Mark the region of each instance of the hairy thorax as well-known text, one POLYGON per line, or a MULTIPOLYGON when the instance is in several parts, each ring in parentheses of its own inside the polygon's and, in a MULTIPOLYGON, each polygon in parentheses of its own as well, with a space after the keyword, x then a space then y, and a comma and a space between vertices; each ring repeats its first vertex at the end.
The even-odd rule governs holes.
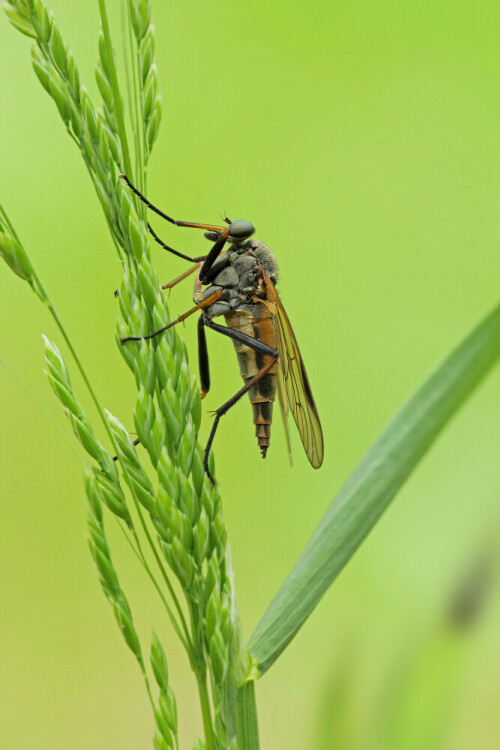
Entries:
POLYGON ((205 315, 211 319, 221 315, 226 315, 236 310, 248 312, 258 317, 260 305, 251 299, 257 297, 265 298, 266 294, 260 267, 264 266, 272 281, 276 285, 278 274, 278 268, 276 259, 270 249, 263 243, 253 238, 243 243, 235 244, 216 261, 210 270, 208 284, 203 291, 198 289, 195 293, 194 300, 197 304, 220 290, 221 295, 216 302, 204 310, 205 315))

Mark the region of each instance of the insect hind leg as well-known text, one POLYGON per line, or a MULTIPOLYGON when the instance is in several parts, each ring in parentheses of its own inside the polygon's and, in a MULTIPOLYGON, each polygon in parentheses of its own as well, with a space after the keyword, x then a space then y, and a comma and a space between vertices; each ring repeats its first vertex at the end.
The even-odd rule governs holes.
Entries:
POLYGON ((209 319, 201 316, 199 326, 204 325, 228 337, 246 344, 256 351, 268 356, 270 360, 265 363, 256 375, 252 378, 232 397, 214 412, 215 418, 205 450, 204 457, 204 469, 213 485, 216 482, 210 472, 208 463, 209 459, 210 451, 221 417, 246 393, 262 379, 276 364, 278 360, 278 351, 274 348, 263 342, 253 338, 242 332, 215 323, 209 319))

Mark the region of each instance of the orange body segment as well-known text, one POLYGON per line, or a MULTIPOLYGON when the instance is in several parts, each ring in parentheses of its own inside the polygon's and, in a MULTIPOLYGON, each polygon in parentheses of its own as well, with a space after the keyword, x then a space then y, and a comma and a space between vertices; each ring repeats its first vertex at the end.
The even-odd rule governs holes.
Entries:
MULTIPOLYGON (((256 428, 255 432, 261 453, 265 458, 270 442, 273 407, 276 391, 276 378, 277 366, 275 362, 266 374, 254 385, 249 389, 249 396, 253 411, 253 421, 256 428)), ((271 313, 266 306, 258 304, 256 308, 256 314, 246 311, 236 310, 224 315, 227 326, 276 348, 276 335, 271 313)), ((246 344, 234 340, 241 376, 246 384, 268 363, 272 360, 272 356, 259 353, 246 344)))

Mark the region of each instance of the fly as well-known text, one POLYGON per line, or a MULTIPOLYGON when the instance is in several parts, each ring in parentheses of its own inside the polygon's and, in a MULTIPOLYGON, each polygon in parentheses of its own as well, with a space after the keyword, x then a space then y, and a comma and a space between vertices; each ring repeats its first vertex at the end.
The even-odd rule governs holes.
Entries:
POLYGON ((150 203, 131 183, 125 175, 121 175, 132 191, 153 211, 174 225, 205 229, 205 237, 214 243, 208 255, 192 258, 165 244, 148 223, 148 228, 154 239, 166 250, 192 263, 192 267, 162 288, 170 289, 196 271, 194 307, 166 326, 146 336, 122 338, 121 344, 153 338, 198 311, 202 312, 198 320, 198 344, 201 397, 205 397, 210 387, 209 363, 205 329, 209 328, 232 339, 236 351, 244 386, 217 410, 204 455, 204 468, 213 484, 208 464, 209 454, 220 419, 246 392, 250 396, 258 445, 264 459, 270 444, 273 404, 277 392, 284 421, 289 451, 291 455, 288 427, 288 410, 292 411, 308 460, 314 468, 319 468, 323 460, 323 439, 321 425, 300 351, 288 317, 276 290, 278 271, 276 258, 264 243, 252 238, 255 230, 250 222, 241 220, 232 222, 225 217, 226 227, 175 220, 150 203), (226 327, 213 321, 220 315, 225 317, 226 327))

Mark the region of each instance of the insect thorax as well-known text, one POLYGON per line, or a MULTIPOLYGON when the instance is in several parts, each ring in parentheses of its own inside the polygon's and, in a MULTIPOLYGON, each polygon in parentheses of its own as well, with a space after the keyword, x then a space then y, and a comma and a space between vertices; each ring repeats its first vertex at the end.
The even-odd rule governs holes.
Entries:
POLYGON ((212 318, 229 313, 235 310, 244 310, 254 313, 257 306, 252 297, 266 297, 265 286, 259 269, 263 265, 273 282, 277 283, 278 269, 276 258, 268 247, 263 243, 255 239, 251 239, 241 243, 234 243, 232 247, 217 259, 211 269, 209 286, 205 288, 196 302, 204 299, 218 291, 222 292, 220 299, 204 311, 208 317, 212 318))

